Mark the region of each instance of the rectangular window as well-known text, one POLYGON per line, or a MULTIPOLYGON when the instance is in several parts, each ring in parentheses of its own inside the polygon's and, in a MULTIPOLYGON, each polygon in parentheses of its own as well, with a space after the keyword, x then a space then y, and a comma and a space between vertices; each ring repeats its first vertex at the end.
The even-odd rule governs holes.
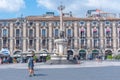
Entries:
POLYGON ((53 26, 57 27, 55 26, 57 26, 57 22, 53 22, 53 26))
POLYGON ((59 30, 57 29, 55 29, 54 36, 58 36, 59 34, 59 30))
POLYGON ((72 21, 67 21, 66 24, 66 26, 72 26, 72 21))
POLYGON ((72 31, 73 30, 69 29, 67 31, 67 36, 70 37, 72 36, 72 31))
POLYGON ((42 41, 42 46, 45 46, 46 42, 46 40, 44 38, 42 41))
POLYGON ((7 45, 7 40, 5 38, 3 41, 3 47, 6 47, 7 45))
POLYGON ((29 40, 29 45, 32 46, 33 44, 33 40, 29 40))
POLYGON ((16 29, 16 36, 19 36, 20 34, 20 30, 18 29, 16 29))
POLYGON ((42 29, 42 37, 45 37, 46 35, 46 30, 44 29, 42 29))
POLYGON ((81 48, 85 48, 87 44, 86 43, 86 39, 84 38, 82 38, 80 42, 81 42, 80 46, 81 44, 81 48))
POLYGON ((8 26, 8 22, 3 22, 2 26, 3 25, 4 26, 8 26))
POLYGON ((33 29, 30 29, 29 32, 29 36, 33 36, 33 29))
POLYGON ((46 26, 46 22, 41 22, 41 26, 46 26))
POLYGON ((18 46, 20 42, 18 41, 20 40, 16 40, 16 46, 18 46))
POLYGON ((8 33, 7 29, 3 29, 3 36, 7 36, 8 34, 8 33))
POLYGON ((84 32, 81 31, 81 37, 84 37, 84 32))
POLYGON ((7 42, 7 40, 5 38, 3 41, 4 46, 7 42))
POLYGON ((106 43, 107 47, 111 47, 112 45, 112 39, 108 38, 107 40, 106 38, 106 43))

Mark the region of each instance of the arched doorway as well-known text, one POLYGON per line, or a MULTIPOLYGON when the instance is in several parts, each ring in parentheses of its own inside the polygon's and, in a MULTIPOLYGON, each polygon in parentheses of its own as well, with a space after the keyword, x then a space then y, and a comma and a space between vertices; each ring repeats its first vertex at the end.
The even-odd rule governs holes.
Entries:
POLYGON ((81 60, 85 60, 86 58, 86 51, 85 50, 81 50, 80 49, 79 54, 81 60))
POLYGON ((21 55, 21 51, 19 50, 17 50, 13 52, 13 57, 20 57, 21 55))
POLYGON ((13 57, 12 55, 13 59, 14 60, 12 61, 16 63, 17 61, 17 63, 22 62, 23 62, 23 60, 21 56, 22 56, 22 54, 21 50, 17 50, 13 52, 13 57))
POLYGON ((120 50, 118 50, 118 54, 120 54, 120 50))
POLYGON ((105 53, 105 59, 110 58, 112 58, 112 51, 110 50, 106 50, 105 53))
POLYGON ((1 55, 4 56, 10 56, 10 51, 6 48, 2 48, 0 52, 1 55))
POLYGON ((29 49, 28 52, 35 52, 35 50, 33 49, 29 49))
POLYGON ((92 59, 98 58, 96 57, 99 55, 99 51, 97 50, 92 50, 92 59))
POLYGON ((40 56, 38 60, 40 62, 46 62, 46 58, 48 54, 48 51, 44 49, 45 50, 42 50, 38 53, 40 53, 40 56))
POLYGON ((67 53, 67 60, 69 60, 73 59, 73 51, 72 50, 68 50, 67 53))

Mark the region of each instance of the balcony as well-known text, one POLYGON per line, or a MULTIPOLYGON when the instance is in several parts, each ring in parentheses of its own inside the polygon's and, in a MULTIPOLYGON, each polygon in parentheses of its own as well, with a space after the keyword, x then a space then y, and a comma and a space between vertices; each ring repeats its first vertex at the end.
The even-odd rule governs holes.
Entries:
POLYGON ((55 35, 54 38, 57 39, 60 37, 57 35, 55 35))
POLYGON ((94 46, 92 47, 98 49, 100 47, 98 46, 94 46))
POLYGON ((100 36, 96 35, 93 35, 93 38, 98 38, 100 36))
POLYGON ((22 37, 20 35, 16 35, 15 37, 16 39, 20 39, 22 37))
POLYGON ((7 48, 9 46, 7 44, 3 44, 3 48, 7 48))
POLYGON ((34 36, 33 35, 29 35, 29 39, 34 39, 34 36))
POLYGON ((46 39, 47 37, 42 35, 42 37, 41 35, 42 39, 46 39))
POLYGON ((67 38, 70 39, 72 38, 72 35, 67 35, 67 38))
POLYGON ((87 46, 85 45, 81 45, 81 48, 86 49, 87 46))
POLYGON ((106 38, 111 38, 111 35, 106 35, 106 38))
POLYGON ((107 43, 106 48, 113 48, 113 45, 109 44, 108 45, 107 43))
POLYGON ((3 35, 2 37, 3 39, 7 39, 9 37, 7 35, 3 35))
POLYGON ((29 45, 29 49, 34 49, 34 46, 33 45, 29 45))
POLYGON ((85 35, 80 35, 80 38, 85 38, 87 36, 85 35))

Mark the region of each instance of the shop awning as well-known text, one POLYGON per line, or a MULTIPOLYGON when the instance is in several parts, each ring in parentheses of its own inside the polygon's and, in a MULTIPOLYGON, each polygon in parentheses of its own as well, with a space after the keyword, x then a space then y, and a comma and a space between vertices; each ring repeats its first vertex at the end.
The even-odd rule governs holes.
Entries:
POLYGON ((86 53, 86 51, 84 50, 80 50, 79 53, 86 53))
POLYGON ((93 50, 92 53, 99 53, 99 51, 97 50, 93 50))
POLYGON ((6 48, 2 48, 0 52, 1 55, 6 56, 10 55, 10 51, 6 48))
POLYGON ((48 54, 49 53, 45 50, 41 50, 39 53, 40 53, 40 56, 47 56, 48 54))

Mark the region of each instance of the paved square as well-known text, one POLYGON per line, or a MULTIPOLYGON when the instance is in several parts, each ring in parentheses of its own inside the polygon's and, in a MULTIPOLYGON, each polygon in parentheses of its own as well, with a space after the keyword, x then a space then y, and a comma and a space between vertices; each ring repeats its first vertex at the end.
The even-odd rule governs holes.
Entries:
POLYGON ((120 62, 104 62, 100 63, 92 62, 84 62, 83 64, 69 65, 52 65, 40 64, 36 64, 35 71, 36 76, 30 77, 28 76, 27 65, 28 64, 8 64, 10 65, 6 64, 0 65, 0 80, 119 80, 120 76, 120 68, 119 64, 120 62), (103 64, 107 63, 106 64, 108 65, 103 66, 103 64), (95 64, 97 65, 99 66, 95 66, 95 64), (111 66, 109 65, 110 63, 111 65, 111 66), (93 66, 90 66, 91 65, 93 66))

